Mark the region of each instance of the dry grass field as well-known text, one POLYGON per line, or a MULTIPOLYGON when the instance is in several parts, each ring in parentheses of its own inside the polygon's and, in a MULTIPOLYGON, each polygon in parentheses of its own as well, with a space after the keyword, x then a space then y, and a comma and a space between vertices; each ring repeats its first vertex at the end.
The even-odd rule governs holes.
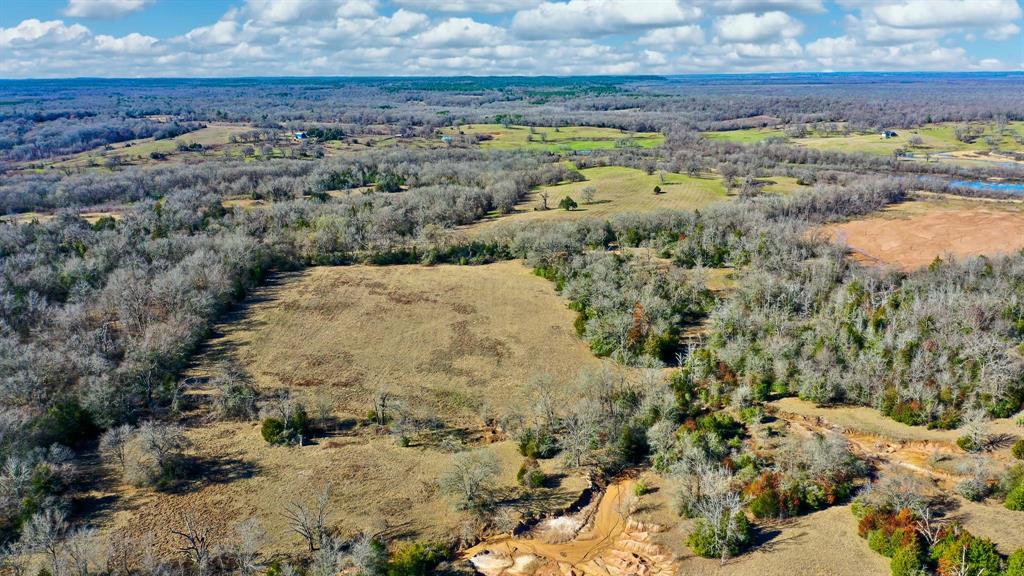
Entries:
MULTIPOLYGON (((295 499, 312 499, 325 483, 332 484, 330 524, 349 534, 365 528, 383 529, 391 538, 446 541, 455 534, 462 519, 436 489, 436 480, 454 458, 435 441, 449 434, 462 438, 465 446, 487 446, 496 451, 502 464, 502 492, 508 503, 525 511, 558 509, 575 500, 586 483, 581 477, 560 475, 557 461, 542 462, 555 479, 551 486, 526 495, 515 484, 515 473, 522 461, 513 441, 482 430, 482 411, 497 415, 520 404, 522 387, 533 376, 548 372, 564 394, 580 369, 599 365, 572 329, 573 314, 549 284, 516 261, 482 266, 319 267, 281 278, 254 293, 246 305, 218 327, 189 376, 202 377, 224 356, 235 356, 249 370, 263 393, 282 387, 313 405, 326 402, 337 425, 328 425, 328 434, 303 447, 269 446, 261 437, 258 423, 214 422, 204 409, 189 417, 188 435, 194 444, 193 454, 202 461, 187 491, 164 493, 120 487, 90 496, 115 501, 100 523, 108 531, 124 531, 140 536, 152 532, 167 550, 173 541, 166 528, 179 522, 181 513, 205 510, 219 537, 229 537, 233 524, 252 515, 260 519, 269 533, 273 551, 294 550, 300 540, 286 529, 282 506, 295 499), (400 397, 407 411, 420 418, 440 418, 449 427, 413 436, 408 448, 364 422, 373 394, 383 387, 400 397)), ((198 396, 212 393, 200 387, 198 396)))
POLYGON ((889 560, 870 550, 865 540, 857 535, 857 522, 848 505, 833 507, 786 521, 766 524, 757 538, 764 543, 750 552, 728 561, 724 566, 718 561, 698 557, 684 544, 693 522, 680 518, 675 511, 673 501, 675 489, 670 481, 653 474, 644 474, 645 481, 653 487, 653 492, 641 497, 639 511, 635 516, 642 521, 671 528, 654 536, 654 540, 672 552, 676 558, 679 574, 706 574, 720 576, 791 576, 795 575, 836 576, 889 575, 889 560))
POLYGON ((88 151, 46 163, 51 167, 65 169, 82 168, 93 166, 102 166, 107 158, 116 157, 126 163, 151 163, 149 155, 153 152, 157 152, 174 155, 178 142, 197 143, 210 150, 216 150, 225 146, 229 143, 231 136, 252 130, 252 127, 240 124, 218 123, 209 123, 207 127, 172 138, 157 140, 149 138, 114 144, 108 150, 104 148, 88 151))
POLYGON ((483 266, 316 267, 259 290, 239 317, 221 327, 222 335, 211 341, 205 357, 211 360, 222 354, 235 356, 248 368, 260 389, 290 388, 305 396, 327 395, 339 412, 362 417, 371 408, 370 398, 378 389, 385 388, 405 398, 408 405, 449 420, 477 421, 476 412, 485 404, 497 410, 508 408, 523 384, 532 376, 549 373, 559 382, 571 381, 582 367, 599 365, 572 328, 574 314, 555 293, 550 283, 536 276, 518 262, 506 262, 483 266))
POLYGON ((823 232, 836 241, 843 242, 863 261, 899 267, 908 270, 928 266, 935 258, 949 255, 964 257, 983 254, 990 255, 1010 253, 1024 248, 1024 204, 1013 202, 999 202, 944 198, 913 201, 889 207, 877 214, 861 219, 824 227, 823 232))

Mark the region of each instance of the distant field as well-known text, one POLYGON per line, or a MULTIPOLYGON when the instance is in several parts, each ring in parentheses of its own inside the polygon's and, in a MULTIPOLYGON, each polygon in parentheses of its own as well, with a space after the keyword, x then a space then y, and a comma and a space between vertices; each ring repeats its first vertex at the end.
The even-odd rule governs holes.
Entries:
POLYGON ((111 145, 112 150, 99 149, 80 153, 68 158, 50 163, 54 168, 65 168, 86 167, 94 164, 102 166, 107 157, 119 157, 125 161, 138 160, 149 161, 149 155, 153 152, 174 153, 178 142, 197 143, 209 148, 228 144, 232 135, 252 130, 249 126, 234 124, 219 124, 211 123, 207 127, 169 139, 156 140, 149 138, 111 145))
POLYGON ((759 142, 769 138, 780 138, 785 137, 785 133, 781 129, 767 128, 750 128, 746 129, 725 131, 710 131, 703 134, 710 139, 733 141, 746 144, 759 142))
POLYGON ((718 175, 708 175, 697 177, 674 173, 664 173, 664 182, 658 173, 650 175, 639 169, 617 166, 586 168, 580 171, 586 177, 585 181, 543 187, 533 192, 517 208, 515 213, 495 218, 475 225, 486 227, 498 222, 538 219, 606 218, 618 213, 631 212, 648 212, 658 210, 690 210, 704 207, 712 203, 728 199, 724 185, 718 175), (577 209, 566 211, 557 207, 559 201, 566 196, 571 197, 578 205, 577 209), (588 186, 596 189, 594 204, 584 204, 581 191, 588 186), (542 204, 541 192, 548 192, 549 211, 534 210, 542 204), (654 186, 660 186, 664 193, 657 195, 653 193, 654 186))
MULTIPOLYGON (((547 282, 516 261, 484 266, 319 267, 284 278, 256 291, 242 310, 219 327, 190 374, 201 378, 218 359, 231 355, 248 368, 262 392, 284 388, 313 406, 318 400, 329 404, 333 416, 341 422, 336 432, 307 447, 271 447, 262 440, 256 423, 205 423, 188 429, 198 454, 214 459, 227 478, 202 484, 193 492, 166 494, 122 488, 110 526, 140 534, 156 530, 170 553, 171 537, 161 528, 187 510, 218 510, 211 522, 217 530, 228 530, 232 523, 253 514, 265 523, 274 552, 295 549, 299 539, 286 532, 281 506, 304 493, 311 499, 326 479, 333 483, 331 523, 348 535, 365 528, 380 529, 384 518, 391 520, 386 534, 399 539, 446 540, 456 531, 460 518, 437 491, 435 481, 454 456, 435 444, 445 434, 465 435, 467 445, 488 445, 498 453, 503 466, 502 482, 507 495, 516 496, 515 473, 523 459, 510 439, 488 444, 480 414, 500 415, 526 401, 520 393, 532 376, 551 373, 557 397, 569 400, 569 387, 582 367, 600 364, 573 331, 573 313, 547 282), (461 426, 412 436, 411 447, 399 447, 393 437, 351 422, 364 419, 376 389, 391 390, 412 416, 461 426)), ((556 509, 571 502, 586 485, 582 478, 570 475, 512 504, 525 510, 556 509)), ((545 470, 556 472, 557 461, 544 461, 545 470)))
MULTIPOLYGON (((961 142, 955 138, 955 129, 966 124, 952 123, 941 123, 908 130, 895 129, 897 136, 886 139, 877 133, 843 135, 816 135, 791 139, 792 143, 816 149, 846 152, 863 152, 882 155, 888 155, 898 148, 906 149, 918 156, 930 154, 959 151, 981 151, 990 149, 985 140, 987 136, 995 136, 1001 149, 1018 151, 1024 149, 1008 134, 996 134, 994 124, 970 124, 984 129, 983 136, 970 143, 961 142), (917 147, 910 146, 910 138, 916 135, 921 138, 922 144, 917 147)), ((706 132, 705 136, 713 139, 728 140, 747 144, 761 141, 771 137, 785 137, 783 130, 767 128, 751 128, 742 130, 706 132)), ((1008 130, 1024 135, 1024 122, 1008 122, 1008 130)))
POLYGON ((572 151, 615 148, 620 141, 628 139, 640 147, 653 147, 661 145, 664 141, 664 135, 654 132, 630 132, 612 128, 582 126, 562 127, 534 127, 518 126, 505 126, 498 124, 472 124, 456 127, 448 127, 440 131, 445 135, 463 135, 483 134, 490 135, 492 139, 480 142, 482 148, 505 149, 522 149, 542 151, 572 151))
POLYGON ((951 254, 958 257, 985 254, 1010 253, 1024 248, 1024 204, 1013 202, 978 201, 963 199, 933 199, 908 202, 887 208, 880 213, 866 218, 828 226, 823 229, 824 233, 835 240, 845 242, 863 261, 895 266, 908 270, 928 266, 935 258, 951 254))

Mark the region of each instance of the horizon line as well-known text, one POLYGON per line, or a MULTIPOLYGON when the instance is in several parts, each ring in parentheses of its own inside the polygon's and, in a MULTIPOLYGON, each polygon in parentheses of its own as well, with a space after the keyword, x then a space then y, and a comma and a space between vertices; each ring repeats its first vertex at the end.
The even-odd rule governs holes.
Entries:
POLYGON ((1010 70, 904 70, 900 71, 882 70, 803 71, 753 72, 685 72, 665 74, 477 74, 421 75, 272 75, 208 76, 64 76, 42 77, 0 77, 0 82, 43 81, 60 81, 175 80, 249 80, 272 79, 373 79, 396 80, 451 79, 483 79, 488 78, 527 79, 556 78, 661 79, 683 77, 732 76, 786 76, 819 75, 832 76, 858 74, 885 75, 941 75, 958 74, 981 75, 1024 75, 1024 69, 1010 70))

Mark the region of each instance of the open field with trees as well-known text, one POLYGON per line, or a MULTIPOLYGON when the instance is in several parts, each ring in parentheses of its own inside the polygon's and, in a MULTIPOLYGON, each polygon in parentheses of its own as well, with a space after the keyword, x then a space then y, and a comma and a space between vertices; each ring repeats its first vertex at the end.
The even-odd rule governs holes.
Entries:
POLYGON ((928 124, 896 130, 896 126, 883 126, 877 130, 865 132, 855 130, 846 125, 834 123, 827 124, 817 123, 800 127, 774 128, 748 128, 729 131, 711 131, 704 133, 707 138, 747 144, 755 143, 770 139, 786 139, 797 145, 820 150, 854 153, 860 152, 881 155, 890 155, 901 150, 916 156, 922 156, 953 152, 1001 150, 1008 153, 1021 152, 1024 148, 1024 121, 1010 121, 1001 123, 970 123, 962 124, 950 123, 928 124), (892 132, 889 136, 882 135, 885 131, 892 132))
MULTIPOLYGON (((1019 576, 1024 558, 1024 249, 1019 193, 1024 167, 1017 162, 918 162, 835 142, 889 128, 937 151, 953 138, 956 152, 984 151, 989 126, 1019 129, 1024 98, 1015 75, 905 75, 897 82, 884 75, 656 78, 370 78, 2 82, 11 95, 0 120, 0 570, 18 576, 420 576, 424 574, 822 574, 1019 576)), ((994 144, 1014 154, 1008 133, 994 144)))
POLYGON ((619 166, 584 168, 578 172, 584 179, 579 181, 545 186, 533 190, 507 215, 497 215, 493 222, 484 222, 484 226, 501 222, 580 218, 608 218, 616 214, 651 212, 661 210, 692 210, 730 199, 720 177, 714 174, 696 176, 667 172, 648 174, 639 169, 619 166), (567 209, 559 204, 569 197, 574 203, 567 209))
POLYGON ((458 136, 478 144, 482 147, 507 150, 512 149, 521 149, 541 151, 585 151, 616 148, 647 148, 661 145, 664 140, 663 135, 653 132, 636 132, 610 128, 586 126, 531 126, 496 124, 469 124, 443 129, 439 132, 444 136, 454 138, 458 136))

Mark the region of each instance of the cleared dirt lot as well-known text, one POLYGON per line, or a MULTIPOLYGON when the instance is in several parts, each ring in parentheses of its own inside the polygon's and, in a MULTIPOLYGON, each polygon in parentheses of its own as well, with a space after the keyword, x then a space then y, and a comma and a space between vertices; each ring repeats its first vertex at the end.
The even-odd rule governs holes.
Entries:
POLYGON ((890 207, 875 216, 825 227, 822 232, 835 241, 845 243, 854 253, 857 258, 868 263, 893 266, 908 270, 927 266, 937 257, 951 255, 958 257, 1005 254, 1024 248, 1024 203, 942 199, 929 199, 908 202, 890 207))

